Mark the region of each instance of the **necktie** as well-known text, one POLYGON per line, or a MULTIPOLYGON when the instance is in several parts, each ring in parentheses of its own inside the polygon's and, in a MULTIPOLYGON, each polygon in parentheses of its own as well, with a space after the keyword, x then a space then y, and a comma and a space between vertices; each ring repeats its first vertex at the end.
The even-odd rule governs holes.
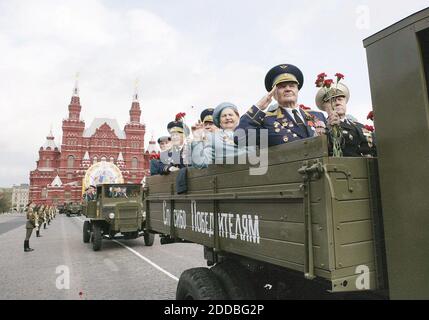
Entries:
POLYGON ((307 132, 306 127, 301 118, 298 114, 298 110, 294 109, 292 111, 294 115, 294 118, 296 123, 299 127, 303 133, 305 137, 308 137, 308 133, 307 132))

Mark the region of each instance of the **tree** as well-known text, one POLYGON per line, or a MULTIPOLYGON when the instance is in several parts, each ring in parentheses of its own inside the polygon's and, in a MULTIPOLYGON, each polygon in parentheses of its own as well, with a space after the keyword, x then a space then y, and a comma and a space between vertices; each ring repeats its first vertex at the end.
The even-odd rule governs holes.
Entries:
POLYGON ((4 213, 9 211, 11 207, 11 201, 12 195, 11 190, 3 189, 2 189, 0 191, 0 213, 4 213))

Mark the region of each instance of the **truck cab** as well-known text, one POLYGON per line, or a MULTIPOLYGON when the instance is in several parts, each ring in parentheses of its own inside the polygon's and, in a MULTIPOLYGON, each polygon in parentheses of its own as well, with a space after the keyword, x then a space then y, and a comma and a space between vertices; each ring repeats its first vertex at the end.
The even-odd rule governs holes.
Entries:
POLYGON ((83 212, 87 219, 84 223, 83 230, 83 242, 88 244, 91 240, 94 252, 100 250, 103 238, 111 239, 118 238, 128 239, 135 239, 144 235, 145 244, 149 246, 153 245, 154 234, 150 233, 145 230, 145 220, 142 209, 142 186, 139 184, 103 184, 97 186, 96 196, 92 198, 84 197, 83 212))

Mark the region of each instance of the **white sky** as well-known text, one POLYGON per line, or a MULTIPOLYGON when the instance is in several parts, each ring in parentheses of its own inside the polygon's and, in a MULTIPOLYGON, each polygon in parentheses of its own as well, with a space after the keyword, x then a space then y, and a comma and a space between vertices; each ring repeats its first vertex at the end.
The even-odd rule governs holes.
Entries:
POLYGON ((138 77, 142 118, 146 125, 146 145, 153 132, 156 137, 166 134, 166 125, 179 112, 186 112, 188 125, 195 121, 204 107, 214 107, 222 101, 234 102, 243 113, 265 94, 264 77, 269 68, 280 63, 291 63, 301 68, 305 77, 304 85, 299 95, 299 102, 314 108, 315 78, 318 73, 325 72, 331 76, 338 71, 346 75, 345 82, 352 91, 347 111, 364 123, 371 108, 371 102, 365 51, 362 40, 397 21, 426 7, 428 0, 390 1, 287 1, 283 0, 261 1, 188 0, 138 1, 104 1, 100 0, 46 1, 12 1, 0 0, 0 152, 0 186, 8 187, 13 184, 28 183, 29 171, 34 169, 39 150, 52 124, 56 144, 60 145, 61 119, 66 118, 76 72, 80 73, 79 83, 82 108, 81 116, 88 127, 95 117, 116 118, 122 128, 128 120, 135 80, 138 77))

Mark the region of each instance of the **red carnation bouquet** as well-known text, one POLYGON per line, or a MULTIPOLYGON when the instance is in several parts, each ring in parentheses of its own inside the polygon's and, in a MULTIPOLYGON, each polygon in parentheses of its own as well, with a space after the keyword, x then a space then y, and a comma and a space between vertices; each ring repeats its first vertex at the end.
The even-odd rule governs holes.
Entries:
MULTIPOLYGON (((320 88, 324 88, 326 95, 330 91, 331 87, 335 84, 335 91, 336 91, 338 83, 346 77, 341 73, 335 73, 336 81, 332 79, 324 79, 328 76, 325 72, 318 74, 315 83, 316 87, 320 88)), ((337 157, 341 157, 343 155, 341 147, 342 133, 339 125, 334 125, 330 132, 332 140, 333 146, 333 156, 337 157)), ((332 99, 330 99, 331 108, 333 112, 335 108, 332 99)))
POLYGON ((160 153, 154 153, 150 154, 150 160, 159 160, 160 158, 160 153))
POLYGON ((365 125, 364 128, 369 131, 372 132, 374 132, 374 127, 370 125, 365 125))
POLYGON ((185 115, 186 117, 186 113, 182 112, 178 112, 180 113, 176 114, 175 121, 181 121, 183 122, 184 120, 185 115))
POLYGON ((373 111, 370 111, 367 116, 367 119, 373 121, 374 121, 374 115, 373 111))

